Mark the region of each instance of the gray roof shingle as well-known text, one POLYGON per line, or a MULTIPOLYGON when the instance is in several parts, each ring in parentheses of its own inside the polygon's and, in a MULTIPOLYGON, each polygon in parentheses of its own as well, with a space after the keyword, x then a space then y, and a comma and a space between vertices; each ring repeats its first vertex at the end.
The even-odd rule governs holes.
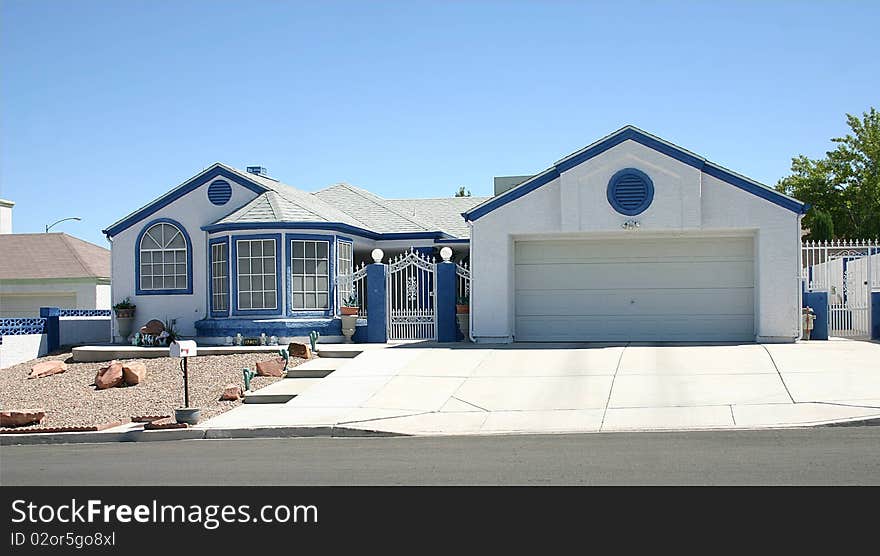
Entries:
POLYGON ((111 278, 111 252, 107 249, 63 233, 34 233, 30 234, 0 234, 0 279, 111 278))

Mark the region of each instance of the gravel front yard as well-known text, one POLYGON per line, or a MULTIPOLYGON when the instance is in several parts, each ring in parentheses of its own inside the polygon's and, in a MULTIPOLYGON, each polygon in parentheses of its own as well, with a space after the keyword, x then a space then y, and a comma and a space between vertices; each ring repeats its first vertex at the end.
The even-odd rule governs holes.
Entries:
MULTIPOLYGON (((173 415, 173 409, 183 406, 183 377, 178 365, 180 360, 175 358, 137 359, 147 366, 147 378, 142 384, 97 390, 93 384, 97 370, 110 362, 82 363, 71 363, 71 353, 62 353, 41 358, 0 370, 0 410, 42 409, 46 411, 46 416, 40 425, 16 428, 15 430, 73 426, 91 426, 116 421, 127 420, 135 416, 173 415), (47 360, 67 360, 68 371, 36 380, 26 378, 34 363, 47 360)), ((242 401, 219 401, 224 385, 232 383, 243 385, 242 368, 254 369, 257 362, 270 359, 276 356, 269 353, 248 353, 244 354, 193 357, 189 361, 190 405, 201 408, 201 419, 205 420, 238 406, 242 401)), ((258 376, 252 380, 252 389, 256 390, 283 379, 258 376)), ((306 360, 291 357, 288 368, 294 367, 306 360)))

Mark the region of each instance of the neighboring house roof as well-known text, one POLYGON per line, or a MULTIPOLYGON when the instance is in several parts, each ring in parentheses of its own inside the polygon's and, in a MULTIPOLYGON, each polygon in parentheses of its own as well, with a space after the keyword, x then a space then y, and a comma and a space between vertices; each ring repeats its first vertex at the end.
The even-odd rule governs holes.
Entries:
POLYGON ((628 125, 584 148, 556 162, 553 166, 539 173, 515 187, 465 212, 464 216, 468 221, 473 221, 512 201, 517 199, 559 177, 561 173, 581 164, 627 140, 631 140, 678 160, 718 179, 794 212, 802 214, 810 207, 802 202, 781 193, 765 185, 727 169, 687 150, 646 132, 632 125, 628 125))
POLYGON ((456 238, 470 238, 470 228, 462 216, 462 213, 492 198, 490 197, 450 197, 448 198, 418 199, 398 199, 386 201, 397 209, 413 217, 430 223, 444 232, 456 238))
POLYGON ((111 252, 107 249, 63 233, 35 233, 31 234, 0 234, 0 279, 47 279, 70 278, 98 278, 109 279, 111 275, 111 252))

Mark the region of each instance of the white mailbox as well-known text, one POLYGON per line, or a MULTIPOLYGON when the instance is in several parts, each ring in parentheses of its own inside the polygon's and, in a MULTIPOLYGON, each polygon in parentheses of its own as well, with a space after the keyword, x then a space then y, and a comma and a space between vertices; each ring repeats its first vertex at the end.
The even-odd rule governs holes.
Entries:
POLYGON ((197 354, 197 345, 195 341, 189 340, 179 340, 172 343, 170 347, 170 356, 182 358, 196 356, 197 354))

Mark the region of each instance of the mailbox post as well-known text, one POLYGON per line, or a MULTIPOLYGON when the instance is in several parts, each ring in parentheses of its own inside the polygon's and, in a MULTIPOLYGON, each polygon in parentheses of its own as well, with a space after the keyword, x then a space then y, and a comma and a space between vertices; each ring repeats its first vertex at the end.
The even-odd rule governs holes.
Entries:
POLYGON ((197 424, 199 417, 200 409, 190 407, 188 385, 188 358, 197 355, 197 346, 195 341, 187 340, 179 340, 172 343, 169 349, 169 356, 182 359, 181 366, 183 374, 184 388, 184 407, 175 410, 175 415, 177 423, 186 423, 192 425, 197 424))

